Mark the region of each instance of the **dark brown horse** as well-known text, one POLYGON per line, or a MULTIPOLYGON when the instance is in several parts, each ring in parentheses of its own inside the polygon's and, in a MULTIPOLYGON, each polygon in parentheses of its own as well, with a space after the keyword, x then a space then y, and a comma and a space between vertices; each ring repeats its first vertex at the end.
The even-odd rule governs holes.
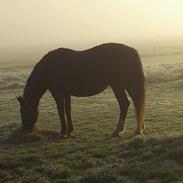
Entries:
POLYGON ((144 128, 144 101, 145 103, 144 74, 140 58, 136 50, 123 44, 107 43, 108 44, 103 44, 84 51, 76 51, 69 49, 61 48, 51 51, 47 54, 37 63, 28 79, 24 90, 23 97, 17 97, 21 107, 20 109, 23 129, 27 131, 32 131, 37 120, 38 114, 38 107, 40 99, 48 88, 56 102, 61 122, 61 130, 60 135, 63 137, 72 133, 73 127, 71 115, 71 96, 75 96, 82 97, 95 95, 103 91, 108 86, 110 85, 118 101, 120 109, 120 115, 118 124, 112 135, 117 136, 123 131, 128 108, 130 103, 125 92, 126 90, 133 100, 136 111, 137 119, 137 133, 142 135, 144 128))

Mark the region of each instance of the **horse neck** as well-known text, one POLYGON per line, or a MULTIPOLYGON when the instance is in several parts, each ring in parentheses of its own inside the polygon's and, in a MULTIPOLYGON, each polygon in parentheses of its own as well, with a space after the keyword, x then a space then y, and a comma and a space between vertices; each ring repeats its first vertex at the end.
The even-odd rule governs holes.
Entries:
POLYGON ((25 86, 23 96, 24 98, 30 106, 31 107, 35 109, 37 109, 37 108, 39 104, 39 102, 43 94, 45 93, 46 89, 43 84, 43 80, 42 82, 40 75, 35 72, 35 69, 34 69, 29 77, 25 86))

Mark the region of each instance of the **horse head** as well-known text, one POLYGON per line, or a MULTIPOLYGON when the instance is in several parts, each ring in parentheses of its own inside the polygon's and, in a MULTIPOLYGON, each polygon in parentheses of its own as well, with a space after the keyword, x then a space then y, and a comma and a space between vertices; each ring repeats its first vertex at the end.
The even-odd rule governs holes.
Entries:
POLYGON ((27 131, 28 132, 32 132, 34 127, 35 122, 37 121, 38 115, 39 114, 38 110, 33 107, 30 105, 29 104, 24 98, 24 97, 23 97, 20 96, 16 97, 18 101, 20 104, 20 111, 22 122, 22 126, 23 130, 27 131))

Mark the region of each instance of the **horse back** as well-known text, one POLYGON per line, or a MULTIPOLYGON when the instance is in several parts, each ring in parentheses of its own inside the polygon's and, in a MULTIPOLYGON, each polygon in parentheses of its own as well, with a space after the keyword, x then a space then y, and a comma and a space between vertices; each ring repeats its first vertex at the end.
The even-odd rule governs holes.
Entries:
POLYGON ((136 50, 132 48, 125 45, 119 44, 111 43, 107 44, 100 45, 90 49, 82 51, 76 51, 69 49, 64 49, 62 48, 54 50, 48 53, 38 64, 44 76, 44 81, 49 88, 58 88, 56 89, 62 91, 78 96, 88 96, 96 94, 102 91, 109 85, 114 82, 121 84, 121 86, 133 71, 133 67, 136 61, 135 60, 136 50))

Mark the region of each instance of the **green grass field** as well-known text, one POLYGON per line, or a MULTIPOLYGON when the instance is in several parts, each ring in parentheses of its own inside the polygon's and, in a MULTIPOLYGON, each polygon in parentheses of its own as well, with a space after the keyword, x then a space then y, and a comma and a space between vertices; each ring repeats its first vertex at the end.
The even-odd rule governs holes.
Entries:
POLYGON ((183 55, 170 55, 165 56, 146 57, 142 58, 145 72, 147 77, 146 88, 146 109, 145 118, 146 130, 144 136, 135 136, 136 123, 135 114, 132 102, 128 113, 126 128, 126 133, 118 138, 111 138, 110 136, 117 123, 119 114, 119 110, 117 102, 110 88, 98 95, 87 98, 80 98, 72 97, 72 109, 74 125, 74 132, 70 138, 60 140, 58 136, 60 125, 59 118, 57 114, 56 106, 49 92, 45 94, 40 103, 40 114, 37 126, 40 130, 32 134, 22 134, 19 130, 21 126, 20 122, 19 105, 14 97, 22 94, 24 83, 33 66, 4 66, 0 71, 0 182, 10 182, 15 183, 24 182, 47 183, 51 182, 88 183, 111 183, 115 182, 124 183, 183 183, 183 75, 183 55))

